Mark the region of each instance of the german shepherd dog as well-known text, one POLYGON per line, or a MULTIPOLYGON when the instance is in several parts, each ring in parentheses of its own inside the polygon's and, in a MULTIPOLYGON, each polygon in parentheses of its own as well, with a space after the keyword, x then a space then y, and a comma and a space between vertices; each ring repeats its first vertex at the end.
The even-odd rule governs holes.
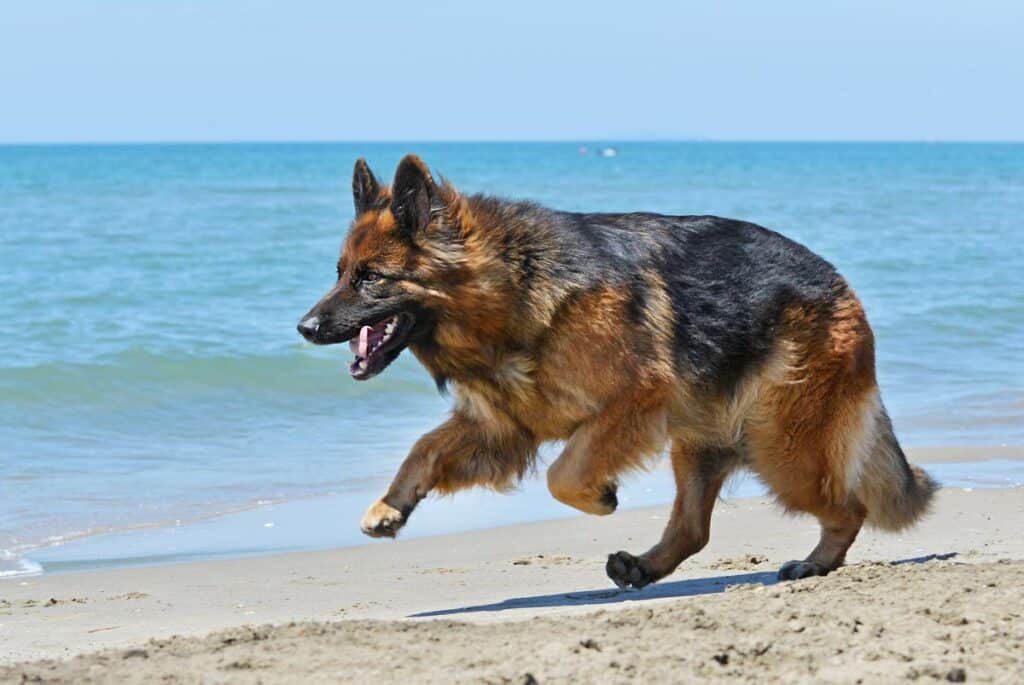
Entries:
POLYGON ((371 537, 394 537, 424 496, 478 486, 508 490, 533 466, 539 444, 565 440, 565 448, 547 471, 547 485, 555 499, 589 514, 610 515, 617 507, 616 486, 623 473, 641 468, 668 445, 678 494, 661 541, 639 556, 621 551, 609 556, 605 570, 618 587, 642 587, 665 576, 708 543, 711 513, 722 483, 738 466, 753 470, 787 510, 811 513, 821 521, 821 540, 806 559, 781 566, 781 580, 826 574, 840 565, 863 524, 898 531, 922 517, 937 486, 924 471, 907 463, 876 386, 873 334, 857 296, 830 263, 782 235, 750 223, 711 216, 667 216, 650 213, 588 214, 554 211, 535 204, 460 193, 446 181, 436 182, 422 160, 412 154, 401 160, 390 188, 380 184, 363 159, 355 164, 353 186, 356 215, 337 266, 337 282, 302 319, 298 331, 316 345, 349 342, 355 357, 349 372, 358 381, 375 377, 409 347, 441 389, 451 385, 455 404, 449 419, 417 441, 386 492, 365 514, 360 528, 371 537))

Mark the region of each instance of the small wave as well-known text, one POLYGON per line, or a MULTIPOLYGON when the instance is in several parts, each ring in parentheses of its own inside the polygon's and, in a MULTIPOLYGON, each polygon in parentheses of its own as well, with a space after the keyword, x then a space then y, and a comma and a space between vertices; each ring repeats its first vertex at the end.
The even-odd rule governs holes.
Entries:
MULTIPOLYGON (((299 348, 276 355, 202 356, 158 354, 137 348, 124 351, 102 362, 50 362, 28 367, 0 369, 0 387, 5 402, 51 404, 63 399, 75 402, 119 399, 133 402, 155 397, 173 395, 178 391, 188 396, 204 390, 227 390, 237 394, 270 393, 308 396, 312 393, 323 392, 336 396, 359 397, 372 389, 368 386, 348 380, 347 361, 334 350, 322 351, 299 348)), ((402 358, 373 385, 372 393, 430 396, 436 395, 436 390, 425 373, 417 369, 412 359, 402 358)))
POLYGON ((121 525, 101 525, 49 535, 6 548, 0 548, 0 578, 27 575, 36 575, 44 572, 44 568, 38 563, 22 556, 80 541, 84 539, 102 536, 125 534, 153 530, 188 526, 254 510, 268 508, 288 502, 299 502, 337 495, 333 492, 328 493, 318 492, 286 498, 264 498, 240 502, 211 505, 207 510, 185 515, 121 525))
POLYGON ((28 576, 41 574, 44 568, 39 564, 30 560, 20 557, 7 550, 0 550, 0 578, 8 578, 20 576, 28 576))

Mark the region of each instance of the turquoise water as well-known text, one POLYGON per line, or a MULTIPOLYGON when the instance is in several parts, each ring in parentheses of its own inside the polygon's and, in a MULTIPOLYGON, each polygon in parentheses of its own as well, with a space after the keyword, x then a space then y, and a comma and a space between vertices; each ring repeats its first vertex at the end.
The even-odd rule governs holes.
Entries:
MULTIPOLYGON (((876 332, 883 392, 902 440, 909 445, 1024 443, 1024 145, 870 144, 622 143, 617 158, 578 154, 578 144, 0 146, 0 574, 21 569, 39 546, 100 532, 196 521, 256 505, 329 494, 368 502, 384 485, 414 438, 441 419, 448 405, 408 354, 369 384, 348 379, 345 350, 309 347, 293 331, 296 321, 332 282, 337 251, 350 217, 349 170, 360 154, 385 178, 406 151, 416 151, 463 189, 532 198, 562 209, 710 213, 753 220, 800 240, 835 263, 863 297, 876 332)), ((510 518, 535 516, 534 510, 510 500, 510 518)), ((309 525, 353 527, 348 520, 309 525)))

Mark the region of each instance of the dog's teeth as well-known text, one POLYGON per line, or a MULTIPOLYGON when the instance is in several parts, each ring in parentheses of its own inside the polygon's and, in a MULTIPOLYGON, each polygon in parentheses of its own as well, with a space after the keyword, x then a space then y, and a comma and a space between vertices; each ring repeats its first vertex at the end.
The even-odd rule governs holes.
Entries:
POLYGON ((359 365, 358 364, 360 370, 364 371, 367 369, 368 365, 367 360, 363 359, 364 360, 360 360, 359 365))

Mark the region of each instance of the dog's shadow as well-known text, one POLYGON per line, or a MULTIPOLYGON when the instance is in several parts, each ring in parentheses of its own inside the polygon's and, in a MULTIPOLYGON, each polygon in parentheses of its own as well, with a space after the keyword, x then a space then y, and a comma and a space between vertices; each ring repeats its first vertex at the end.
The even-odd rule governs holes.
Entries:
MULTIPOLYGON (((723 592, 728 586, 747 585, 769 586, 778 583, 777 575, 775 571, 734 574, 658 583, 639 590, 621 590, 615 589, 549 594, 510 598, 500 602, 424 612, 410 615, 409 618, 428 618, 480 612, 496 612, 518 609, 536 609, 554 607, 595 606, 633 601, 699 596, 723 592)), ((946 560, 955 557, 956 552, 935 554, 890 562, 894 565, 923 563, 934 560, 946 560)))

